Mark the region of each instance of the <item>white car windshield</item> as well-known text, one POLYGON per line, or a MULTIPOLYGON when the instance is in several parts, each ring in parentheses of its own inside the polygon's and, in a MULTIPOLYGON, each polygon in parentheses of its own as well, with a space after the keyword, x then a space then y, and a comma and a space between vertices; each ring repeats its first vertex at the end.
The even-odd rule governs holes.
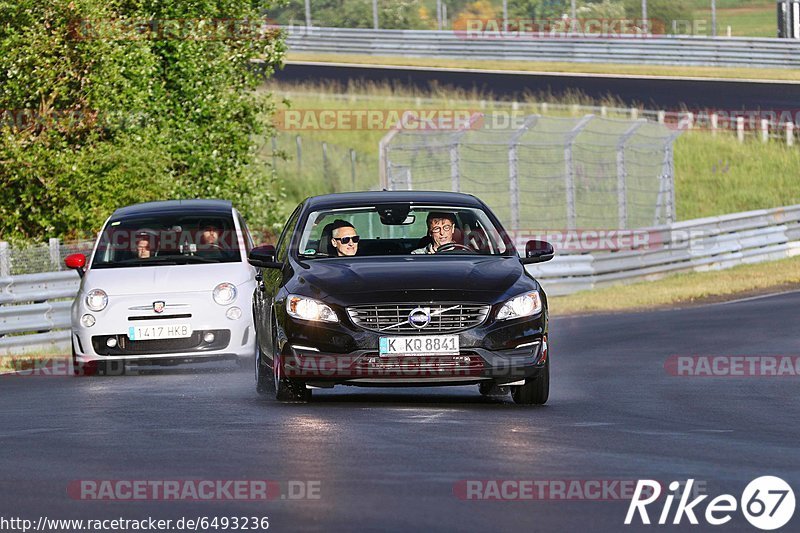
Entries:
POLYGON ((360 257, 389 255, 446 253, 452 254, 509 255, 516 254, 510 243, 502 238, 502 228, 495 226, 482 209, 442 206, 379 205, 367 207, 331 209, 316 211, 310 214, 304 227, 297 252, 299 256, 307 259, 346 256, 360 257))
POLYGON ((99 268, 143 267, 170 264, 196 264, 241 262, 239 239, 232 216, 216 214, 210 215, 178 213, 161 214, 109 221, 102 234, 91 267, 99 268))

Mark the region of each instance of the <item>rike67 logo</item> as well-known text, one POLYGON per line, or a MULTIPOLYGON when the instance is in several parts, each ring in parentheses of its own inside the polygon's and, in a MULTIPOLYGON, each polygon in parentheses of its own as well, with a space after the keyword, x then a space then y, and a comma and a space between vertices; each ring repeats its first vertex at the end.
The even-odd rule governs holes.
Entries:
MULTIPOLYGON (((731 494, 722 494, 707 502, 705 512, 701 514, 699 506, 709 495, 700 495, 691 500, 693 479, 686 480, 685 490, 680 490, 683 484, 676 481, 670 482, 668 489, 673 493, 667 494, 656 524, 663 525, 669 523, 673 503, 677 494, 679 498, 671 523, 675 525, 680 524, 684 517, 693 525, 698 525, 698 514, 710 525, 718 526, 728 523, 739 508, 746 519, 752 526, 765 531, 778 529, 790 521, 795 511, 795 495, 790 485, 780 478, 772 476, 762 476, 750 482, 744 490, 739 501, 731 494)), ((625 525, 632 524, 637 513, 642 524, 649 525, 651 521, 647 507, 655 502, 660 498, 662 491, 660 483, 653 480, 639 480, 625 518, 625 525)))

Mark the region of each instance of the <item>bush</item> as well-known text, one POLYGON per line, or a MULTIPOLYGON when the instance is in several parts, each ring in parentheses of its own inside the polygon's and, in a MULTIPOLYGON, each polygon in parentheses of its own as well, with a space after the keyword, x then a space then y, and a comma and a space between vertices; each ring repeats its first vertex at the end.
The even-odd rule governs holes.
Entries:
POLYGON ((255 92, 256 86, 282 62, 285 48, 282 37, 257 25, 221 26, 213 37, 206 30, 213 20, 255 21, 260 13, 254 4, 229 0, 167 1, 25 0, 0 3, 0 172, 0 240, 43 240, 48 237, 78 238, 92 235, 116 206, 157 199, 215 197, 232 199, 254 226, 278 222, 284 213, 277 201, 272 170, 256 158, 253 138, 269 134, 269 118, 273 110, 270 96, 255 92), (183 21, 179 33, 157 35, 152 25, 149 33, 124 22, 157 21, 167 25, 183 21), (253 69, 251 59, 265 58, 264 71, 253 69))

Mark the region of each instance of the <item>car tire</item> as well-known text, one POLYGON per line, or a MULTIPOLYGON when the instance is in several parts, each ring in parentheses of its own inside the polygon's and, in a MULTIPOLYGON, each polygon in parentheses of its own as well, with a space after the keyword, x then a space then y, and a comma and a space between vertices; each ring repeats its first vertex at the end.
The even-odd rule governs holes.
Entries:
POLYGON ((259 346, 258 353, 255 358, 255 372, 256 390, 259 395, 267 395, 273 392, 273 384, 269 370, 262 362, 262 352, 259 346))
POLYGON ((549 395, 549 359, 547 359, 544 366, 537 377, 527 379, 525 385, 511 387, 512 398, 516 404, 525 405, 542 405, 547 402, 549 395))
POLYGON ((273 387, 275 391, 276 400, 286 403, 306 403, 310 401, 312 397, 312 391, 306 387, 304 382, 282 376, 280 360, 280 356, 276 356, 273 360, 273 387))

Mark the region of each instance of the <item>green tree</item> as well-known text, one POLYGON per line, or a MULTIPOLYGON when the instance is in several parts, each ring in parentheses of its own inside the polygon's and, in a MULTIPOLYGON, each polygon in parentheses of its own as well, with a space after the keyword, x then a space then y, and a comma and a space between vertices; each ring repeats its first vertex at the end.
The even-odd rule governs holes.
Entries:
POLYGON ((284 58, 283 37, 261 24, 259 4, 228 0, 163 1, 133 0, 21 0, 0 2, 0 177, 0 238, 37 240, 52 236, 79 237, 91 235, 115 207, 142 201, 183 197, 218 197, 231 199, 256 226, 276 222, 281 215, 270 168, 256 159, 254 141, 270 133, 271 98, 255 90, 265 75, 271 74, 284 58), (263 69, 253 69, 252 59, 264 58, 263 69))

